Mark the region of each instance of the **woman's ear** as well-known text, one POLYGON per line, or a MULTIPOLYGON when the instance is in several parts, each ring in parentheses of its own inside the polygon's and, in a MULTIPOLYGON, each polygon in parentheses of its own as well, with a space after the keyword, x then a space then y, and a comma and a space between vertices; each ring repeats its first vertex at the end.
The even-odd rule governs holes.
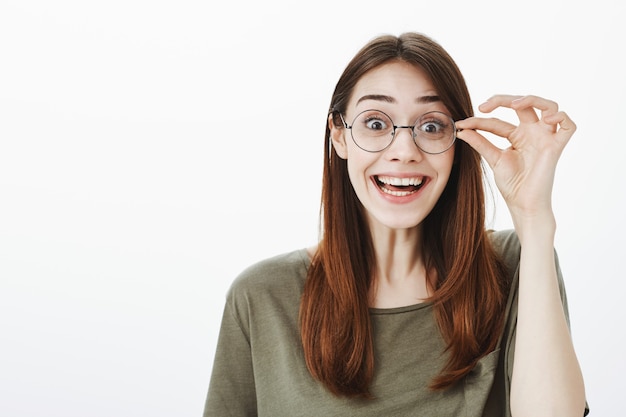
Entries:
POLYGON ((330 137, 334 148, 338 156, 343 159, 347 159, 347 148, 345 140, 345 129, 341 126, 337 126, 334 119, 336 117, 340 117, 335 113, 331 113, 328 117, 328 125, 330 132, 330 137))

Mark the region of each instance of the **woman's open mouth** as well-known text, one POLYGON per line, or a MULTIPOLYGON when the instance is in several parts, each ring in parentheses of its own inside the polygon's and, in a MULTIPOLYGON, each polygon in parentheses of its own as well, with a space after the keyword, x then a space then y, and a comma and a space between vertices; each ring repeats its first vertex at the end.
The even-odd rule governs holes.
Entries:
POLYGON ((379 176, 374 176, 375 183, 381 191, 392 196, 401 197, 408 196, 419 191, 424 184, 424 177, 413 177, 401 178, 381 175, 379 176))

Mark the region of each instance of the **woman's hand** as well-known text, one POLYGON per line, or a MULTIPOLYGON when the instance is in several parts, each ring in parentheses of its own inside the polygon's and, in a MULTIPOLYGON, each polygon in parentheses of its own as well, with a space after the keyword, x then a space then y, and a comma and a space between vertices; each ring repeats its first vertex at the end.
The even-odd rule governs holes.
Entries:
POLYGON ((482 155, 493 170, 496 183, 511 212, 514 221, 539 216, 552 215, 551 198, 552 188, 557 162, 564 148, 576 129, 576 125, 566 113, 558 110, 558 103, 535 96, 495 95, 478 107, 481 112, 488 113, 499 107, 511 108, 516 112, 519 119, 519 126, 494 118, 471 117, 456 123, 458 138, 466 142, 482 155), (511 146, 501 150, 476 131, 485 131, 507 139, 511 146))

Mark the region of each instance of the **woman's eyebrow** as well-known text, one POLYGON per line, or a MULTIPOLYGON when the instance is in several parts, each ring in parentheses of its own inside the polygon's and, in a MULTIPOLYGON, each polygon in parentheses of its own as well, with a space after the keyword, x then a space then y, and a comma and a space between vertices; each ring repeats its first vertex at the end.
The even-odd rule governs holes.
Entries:
POLYGON ((357 105, 363 101, 372 100, 376 101, 380 101, 390 103, 396 103, 396 101, 393 97, 384 95, 376 94, 368 94, 370 95, 365 95, 359 98, 356 104, 358 104, 357 105))
MULTIPOLYGON (((370 95, 365 95, 359 98, 356 104, 357 105, 363 101, 371 100, 375 101, 379 101, 389 103, 396 103, 395 98, 386 95, 378 94, 368 94, 370 95)), ((437 102, 442 101, 438 95, 426 95, 415 98, 415 102, 418 104, 425 104, 437 102)))
POLYGON ((435 95, 427 95, 425 96, 421 96, 416 99, 416 103, 421 104, 425 104, 429 103, 440 102, 441 100, 439 96, 435 95))

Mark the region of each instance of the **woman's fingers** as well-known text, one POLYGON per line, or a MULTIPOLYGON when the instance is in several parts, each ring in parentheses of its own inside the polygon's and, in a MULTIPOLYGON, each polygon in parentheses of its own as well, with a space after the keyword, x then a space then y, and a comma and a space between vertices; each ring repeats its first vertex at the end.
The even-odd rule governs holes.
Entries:
POLYGON ((492 133, 503 138, 508 138, 513 131, 515 130, 516 126, 512 124, 496 118, 489 118, 471 117, 455 123, 457 129, 462 130, 470 129, 473 130, 480 130, 492 133))
POLYGON ((488 113, 494 110, 499 107, 503 107, 512 108, 512 102, 519 99, 523 98, 523 96, 515 95, 494 95, 486 101, 479 106, 479 110, 484 113, 488 113))
POLYGON ((467 119, 456 122, 457 137, 466 142, 482 155, 492 167, 502 155, 501 150, 476 131, 488 132, 508 140, 514 150, 523 153, 534 154, 547 152, 558 156, 576 130, 576 125, 565 112, 559 110, 556 102, 536 96, 495 95, 480 106, 479 111, 487 113, 500 107, 509 108, 516 112, 520 121, 519 126, 494 118, 471 117, 467 119))
POLYGON ((496 146, 483 136, 474 130, 470 129, 465 129, 457 132, 457 138, 462 140, 467 143, 483 157, 492 168, 495 166, 500 157, 502 150, 496 146))
POLYGON ((493 168, 501 156, 501 149, 487 139, 475 130, 479 130, 491 133, 509 140, 512 132, 516 129, 515 125, 496 118, 486 118, 473 117, 456 122, 457 132, 457 137, 467 143, 473 148, 482 156, 483 156, 489 165, 493 168))
POLYGON ((540 97, 532 95, 528 95, 526 96, 520 97, 512 101, 511 106, 512 109, 516 110, 529 107, 539 109, 543 116, 556 113, 558 110, 558 105, 556 102, 540 97))
POLYGON ((479 110, 484 113, 488 113, 500 107, 510 108, 515 110, 521 123, 532 123, 538 121, 538 117, 533 107, 524 106, 524 104, 526 97, 514 95, 495 95, 479 106, 479 110), (517 105, 514 103, 522 103, 517 105))
POLYGON ((556 133, 555 138, 562 143, 563 147, 567 143, 574 133, 577 128, 576 124, 570 119, 566 112, 561 111, 554 114, 549 115, 544 117, 543 121, 548 124, 551 124, 555 126, 556 133), (558 130, 556 130, 556 126, 558 126, 558 130))
POLYGON ((538 109, 541 113, 541 119, 558 112, 558 105, 556 102, 533 95, 522 96, 512 95, 494 95, 478 107, 481 112, 487 113, 492 111, 499 107, 505 107, 515 110, 521 123, 533 123, 540 120, 535 109, 538 109))

